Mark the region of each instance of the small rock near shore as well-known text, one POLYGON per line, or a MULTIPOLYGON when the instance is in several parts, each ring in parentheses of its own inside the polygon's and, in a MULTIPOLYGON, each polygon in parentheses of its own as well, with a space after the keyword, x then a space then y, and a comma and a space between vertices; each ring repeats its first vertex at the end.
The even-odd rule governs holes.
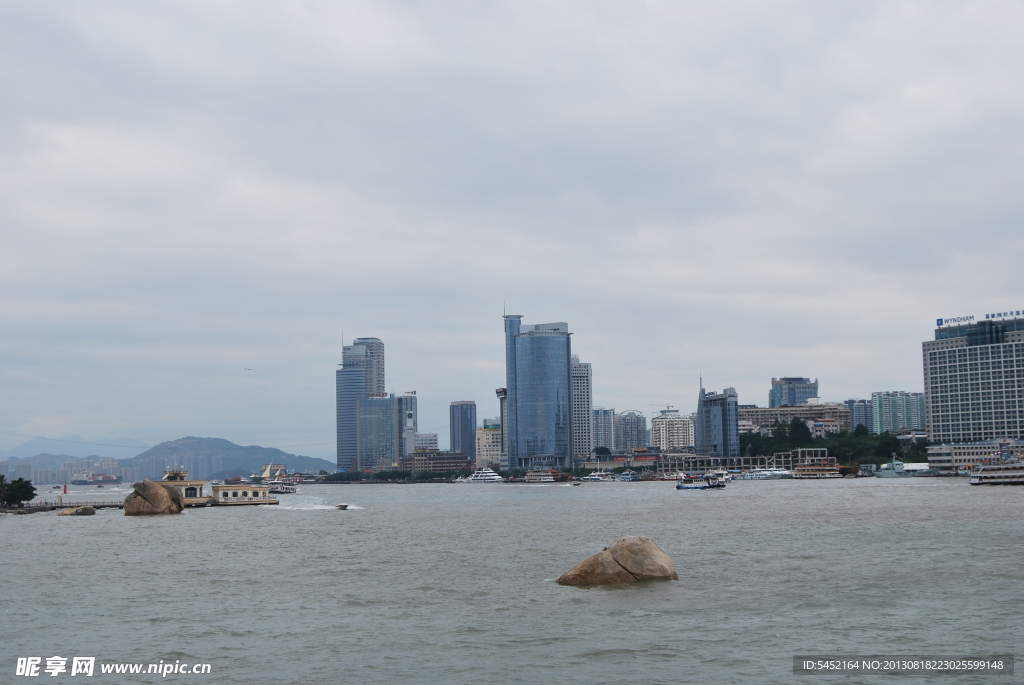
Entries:
POLYGON ((80 507, 66 508, 59 511, 58 516, 88 516, 95 515, 96 509, 90 506, 82 506, 80 507))
POLYGON ((581 562, 557 579, 558 584, 576 586, 585 586, 624 583, 635 583, 647 580, 678 580, 678 575, 675 565, 665 552, 651 539, 643 536, 631 536, 620 539, 600 552, 581 562))
POLYGON ((124 512, 125 516, 142 515, 159 515, 180 513, 184 508, 181 492, 176 486, 144 479, 141 483, 133 483, 134 491, 127 496, 124 502, 124 512))

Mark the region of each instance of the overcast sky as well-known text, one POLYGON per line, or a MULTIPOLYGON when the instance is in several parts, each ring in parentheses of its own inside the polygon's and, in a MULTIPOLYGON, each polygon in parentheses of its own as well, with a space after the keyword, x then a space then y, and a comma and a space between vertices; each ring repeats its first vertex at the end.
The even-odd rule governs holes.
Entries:
POLYGON ((447 435, 450 400, 477 400, 479 418, 498 414, 493 389, 504 385, 502 307, 531 323, 569 321, 574 352, 594 365, 594 404, 652 414, 656 403, 693 411, 701 372, 707 389, 737 388, 741 403, 766 404, 771 376, 816 376, 826 401, 868 396, 876 390, 922 391, 921 342, 932 337, 936 318, 1024 307, 1021 231, 1024 141, 1024 6, 1014 2, 577 2, 250 2, 5 2, 0 7, 0 444, 7 449, 31 435, 133 438, 154 443, 191 434, 334 459, 334 374, 344 340, 371 335, 385 341, 388 391, 418 391, 421 431, 447 435))

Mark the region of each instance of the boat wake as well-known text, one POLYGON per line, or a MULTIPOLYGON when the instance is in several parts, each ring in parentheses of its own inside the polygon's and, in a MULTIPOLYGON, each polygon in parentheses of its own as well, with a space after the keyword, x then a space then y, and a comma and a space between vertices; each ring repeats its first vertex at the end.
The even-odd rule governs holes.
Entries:
POLYGON ((299 503, 297 504, 260 505, 270 509, 283 510, 328 510, 336 508, 330 505, 310 503, 299 503))

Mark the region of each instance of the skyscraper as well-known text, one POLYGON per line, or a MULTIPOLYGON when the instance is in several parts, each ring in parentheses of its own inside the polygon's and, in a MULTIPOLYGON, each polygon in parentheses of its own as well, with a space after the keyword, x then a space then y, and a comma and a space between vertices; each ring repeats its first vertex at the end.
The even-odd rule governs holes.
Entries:
POLYGON ((499 402, 499 419, 501 428, 500 445, 501 454, 505 458, 502 460, 506 469, 507 468, 508 440, 508 415, 507 392, 506 388, 497 388, 496 395, 499 402))
POLYGON ((894 432, 904 428, 917 429, 922 430, 926 428, 927 413, 924 393, 913 393, 900 391, 872 392, 872 405, 873 433, 894 432))
POLYGON ((615 450, 615 410, 601 407, 593 408, 593 433, 594 437, 593 448, 602 447, 612 450, 615 450))
POLYGON ((693 423, 689 418, 680 416, 678 410, 666 409, 660 411, 659 415, 652 418, 651 425, 651 444, 657 446, 663 453, 693 446, 693 423))
POLYGON ((415 391, 411 391, 395 398, 396 404, 395 417, 398 423, 396 433, 397 444, 396 449, 396 460, 409 455, 415 451, 418 422, 417 396, 415 391))
POLYGON ((364 398, 384 395, 384 345, 378 338, 357 338, 352 345, 344 346, 341 368, 336 370, 336 465, 339 471, 358 470, 358 417, 357 402, 364 398))
POLYGON ((571 360, 572 405, 573 449, 575 460, 587 460, 593 447, 592 369, 590 363, 580 363, 578 355, 572 355, 571 360))
POLYGON ((567 323, 561 322, 523 326, 520 315, 505 315, 505 326, 509 467, 518 469, 541 465, 568 468, 572 466, 572 420, 570 371, 571 343, 567 323))
POLYGON ((849 399, 843 403, 850 411, 850 422, 851 430, 856 430, 858 425, 862 425, 870 432, 874 432, 872 405, 872 401, 861 399, 849 399))
POLYGON ((938 320, 933 340, 923 343, 924 381, 928 419, 929 440, 933 442, 975 442, 1002 438, 1021 439, 1024 435, 1024 309, 985 314, 977 320, 972 316, 938 320))
POLYGON ((395 415, 396 404, 394 395, 393 396, 360 398, 357 402, 357 422, 358 468, 362 470, 370 470, 378 471, 389 467, 396 462, 396 428, 398 424, 395 415))
POLYGON ((795 406, 806 404, 809 399, 818 397, 818 380, 816 379, 812 382, 809 378, 795 377, 786 377, 777 379, 772 377, 769 398, 769 408, 784 406, 795 406))
POLYGON ((638 411, 630 410, 616 415, 614 420, 615 450, 630 450, 637 447, 644 447, 648 445, 648 439, 647 420, 645 415, 638 411))
POLYGON ((475 401, 452 401, 450 407, 450 452, 460 452, 470 459, 475 463, 476 459, 476 431, 477 427, 476 406, 475 401))
POLYGON ((727 388, 720 394, 708 393, 701 387, 698 399, 697 418, 695 426, 695 445, 697 454, 719 457, 734 458, 739 456, 738 416, 737 412, 738 396, 734 388, 727 388))

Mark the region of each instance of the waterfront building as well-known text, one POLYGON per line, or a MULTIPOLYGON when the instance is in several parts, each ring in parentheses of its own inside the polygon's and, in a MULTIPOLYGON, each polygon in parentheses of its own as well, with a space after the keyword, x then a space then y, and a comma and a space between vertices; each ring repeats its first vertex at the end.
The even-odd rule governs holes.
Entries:
POLYGON ((560 322, 531 325, 521 324, 521 315, 505 315, 508 458, 508 467, 519 469, 542 467, 571 468, 573 454, 570 368, 571 350, 570 334, 567 323, 560 322))
POLYGON ((751 422, 754 426, 758 426, 762 428, 771 428, 776 422, 786 425, 790 424, 793 418, 798 418, 803 420, 827 418, 836 418, 841 431, 850 431, 850 410, 842 404, 836 403, 818 403, 796 406, 785 406, 773 408, 767 408, 745 405, 737 408, 738 419, 751 422))
POLYGON ((421 450, 438 450, 438 433, 417 433, 415 437, 414 451, 421 450))
POLYGON ((870 432, 874 432, 873 409, 872 401, 861 399, 848 399, 843 404, 850 412, 850 422, 851 430, 856 430, 858 425, 862 425, 870 432))
POLYGON ((364 398, 386 396, 384 388, 384 345, 378 338, 357 338, 352 345, 344 346, 341 368, 336 370, 336 466, 339 471, 357 470, 359 448, 357 436, 357 402, 364 398))
POLYGON ((210 497, 203 493, 207 483, 203 480, 190 480, 188 470, 173 468, 165 471, 163 478, 160 482, 174 487, 179 490, 183 500, 183 505, 187 507, 206 506, 210 501, 210 497))
POLYGON ((807 403, 809 399, 818 397, 818 380, 816 379, 812 382, 809 378, 797 377, 785 377, 781 378, 772 378, 769 396, 769 408, 785 406, 795 406, 807 403))
POLYGON ((731 459, 739 456, 738 416, 737 412, 738 396, 735 388, 727 388, 721 393, 708 393, 701 387, 698 398, 697 414, 694 441, 697 454, 731 459))
POLYGON ((476 431, 477 427, 476 406, 475 401, 453 401, 450 405, 450 449, 454 452, 459 452, 465 455, 471 460, 475 462, 476 458, 476 431))
POLYGON ((211 486, 212 497, 203 499, 216 506, 237 505, 277 505, 280 501, 270 495, 270 486, 253 484, 216 484, 211 486))
POLYGON ((1024 439, 1024 339, 1024 310, 985 314, 984 318, 962 317, 954 321, 938 319, 933 340, 922 343, 928 431, 930 441, 948 443, 978 442, 1001 438, 1024 439))
POLYGON ((662 452, 676 452, 694 445, 693 424, 689 418, 680 416, 678 410, 666 409, 660 411, 659 415, 652 418, 651 423, 651 444, 658 447, 662 452))
POLYGON ((495 464, 500 464, 502 451, 501 444, 501 424, 498 418, 484 419, 481 427, 476 430, 476 467, 485 467, 495 464))
POLYGON ((614 427, 615 451, 627 451, 639 447, 644 447, 649 444, 647 426, 647 419, 643 413, 633 410, 628 410, 615 416, 614 427))
POLYGON ((915 393, 898 391, 872 392, 872 399, 873 433, 889 432, 894 433, 901 429, 907 428, 914 429, 925 429, 927 420, 925 393, 915 393))
POLYGON ((597 407, 593 409, 593 448, 602 447, 612 450, 616 449, 615 440, 615 409, 606 409, 602 407, 597 407))
POLYGON ((466 455, 460 452, 432 450, 419 450, 400 460, 398 464, 398 470, 409 471, 414 475, 424 472, 443 473, 469 470, 473 469, 473 461, 466 455))
POLYGON ((978 442, 932 445, 927 447, 929 466, 941 472, 951 473, 985 463, 996 463, 1024 457, 1024 440, 1001 439, 978 442))
POLYGON ((580 363, 578 355, 571 356, 572 409, 573 443, 574 459, 579 460, 586 460, 590 455, 593 445, 592 367, 590 363, 580 363))

